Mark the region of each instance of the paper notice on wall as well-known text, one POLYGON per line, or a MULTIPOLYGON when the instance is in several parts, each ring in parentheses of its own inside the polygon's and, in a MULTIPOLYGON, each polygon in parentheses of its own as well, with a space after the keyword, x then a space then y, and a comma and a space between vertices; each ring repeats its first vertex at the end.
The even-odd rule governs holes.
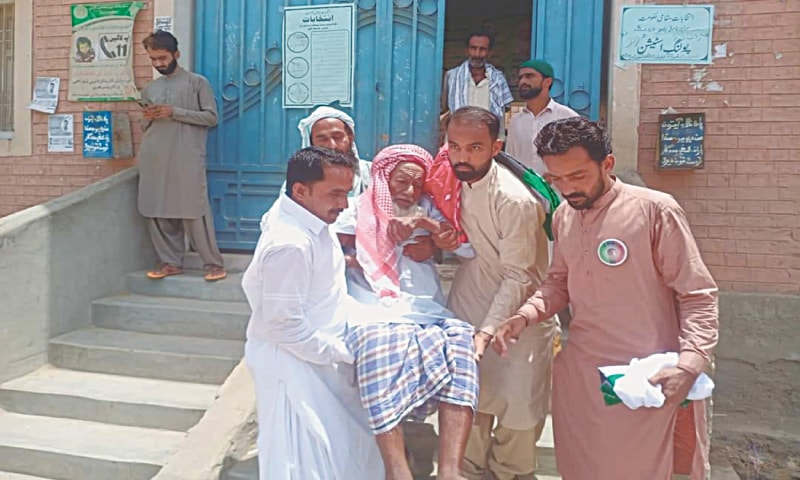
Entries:
POLYGON ((162 30, 168 32, 173 33, 173 17, 169 16, 157 16, 154 20, 154 31, 162 30))
POLYGON ((69 101, 118 101, 137 100, 140 96, 134 82, 133 61, 133 49, 137 47, 133 42, 133 26, 135 17, 144 4, 144 2, 129 2, 72 5, 72 36, 70 60, 69 101))
POLYGON ((310 108, 316 105, 327 105, 337 101, 342 108, 352 106, 354 94, 355 22, 355 4, 293 7, 284 7, 284 43, 283 56, 284 60, 283 77, 284 95, 283 104, 284 108, 310 108))
POLYGON ((48 116, 48 152, 74 152, 74 118, 72 114, 59 114, 48 116))
POLYGON ((57 108, 60 84, 60 78, 56 77, 36 77, 32 101, 28 107, 33 110, 51 114, 55 112, 57 108))

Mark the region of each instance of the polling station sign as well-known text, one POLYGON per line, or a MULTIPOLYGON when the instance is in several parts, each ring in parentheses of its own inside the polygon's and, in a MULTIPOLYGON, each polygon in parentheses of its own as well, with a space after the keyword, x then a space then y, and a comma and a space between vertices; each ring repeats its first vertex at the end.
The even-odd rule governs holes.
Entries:
POLYGON ((144 2, 129 2, 90 4, 76 4, 71 6, 72 24, 72 41, 70 59, 70 74, 68 96, 70 101, 123 101, 138 100, 139 94, 134 83, 133 62, 133 30, 134 20, 144 2))

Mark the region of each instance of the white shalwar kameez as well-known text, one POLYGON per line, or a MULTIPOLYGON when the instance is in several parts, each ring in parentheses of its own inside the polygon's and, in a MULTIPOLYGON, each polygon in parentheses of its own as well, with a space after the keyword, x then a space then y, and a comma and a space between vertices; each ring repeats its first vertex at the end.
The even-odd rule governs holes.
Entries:
POLYGON ((267 480, 382 480, 384 476, 383 464, 360 401, 352 364, 353 358, 343 342, 347 319, 346 308, 347 300, 343 255, 338 240, 327 224, 283 194, 262 220, 262 232, 252 261, 241 281, 253 314, 248 326, 245 358, 254 378, 256 389, 259 429, 258 441, 260 479, 267 480))

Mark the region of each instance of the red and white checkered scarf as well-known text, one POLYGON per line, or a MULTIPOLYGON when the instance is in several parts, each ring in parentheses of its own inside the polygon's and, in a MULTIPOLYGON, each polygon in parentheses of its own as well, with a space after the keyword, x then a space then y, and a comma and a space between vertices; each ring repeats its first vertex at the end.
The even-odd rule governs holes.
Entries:
POLYGON ((371 174, 371 182, 368 188, 359 198, 356 228, 356 243, 357 259, 363 270, 366 278, 375 293, 380 297, 398 297, 400 292, 396 245, 389 237, 387 229, 389 221, 394 215, 393 203, 389 188, 389 176, 400 163, 412 162, 422 166, 427 174, 433 162, 431 155, 419 146, 407 144, 388 146, 380 151, 373 160, 371 174))

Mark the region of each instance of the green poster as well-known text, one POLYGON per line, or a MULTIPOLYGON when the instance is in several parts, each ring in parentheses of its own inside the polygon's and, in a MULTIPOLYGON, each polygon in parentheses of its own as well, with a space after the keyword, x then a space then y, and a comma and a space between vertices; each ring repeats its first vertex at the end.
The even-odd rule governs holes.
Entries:
POLYGON ((143 2, 128 2, 92 4, 77 4, 71 6, 72 26, 72 41, 70 59, 69 101, 126 101, 139 99, 139 94, 134 83, 133 62, 133 30, 134 20, 139 10, 145 6, 143 2))

